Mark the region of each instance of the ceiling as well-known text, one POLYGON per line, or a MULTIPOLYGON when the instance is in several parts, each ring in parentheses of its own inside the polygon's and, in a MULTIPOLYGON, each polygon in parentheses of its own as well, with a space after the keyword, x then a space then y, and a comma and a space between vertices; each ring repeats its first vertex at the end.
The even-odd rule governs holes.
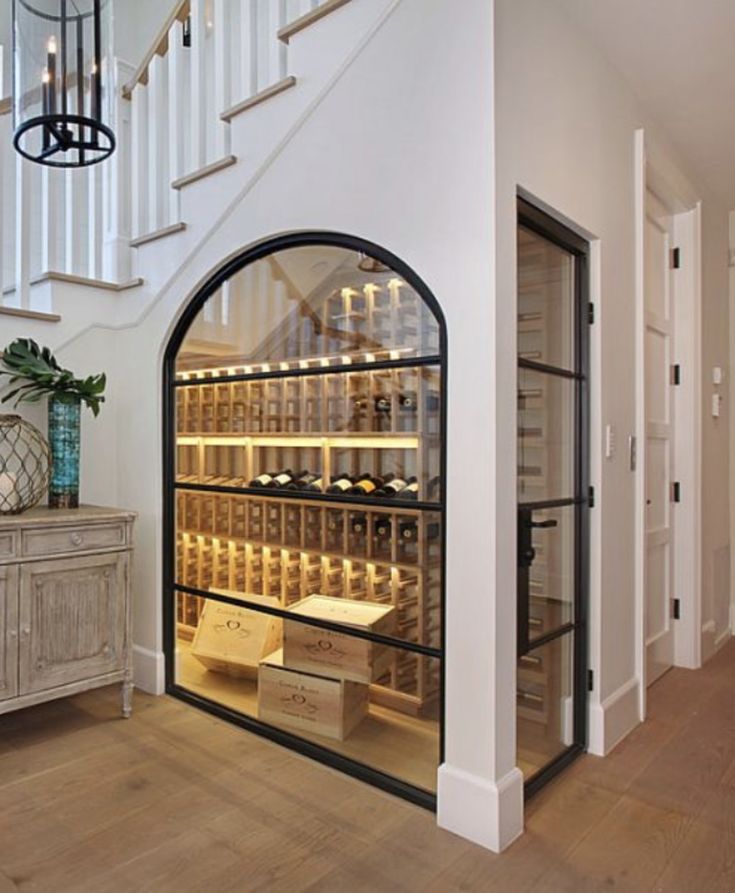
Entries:
POLYGON ((588 31, 612 63, 625 77, 644 106, 688 163, 693 173, 721 197, 730 209, 735 209, 735 0, 556 0, 568 9, 575 21, 588 31))

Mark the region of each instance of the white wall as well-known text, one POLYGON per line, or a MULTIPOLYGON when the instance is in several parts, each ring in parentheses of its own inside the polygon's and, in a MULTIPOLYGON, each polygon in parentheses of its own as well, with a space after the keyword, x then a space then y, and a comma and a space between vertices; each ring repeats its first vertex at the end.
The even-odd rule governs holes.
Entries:
MULTIPOLYGON (((497 446, 504 456, 508 479, 513 477, 515 348, 513 339, 515 306, 515 196, 520 185, 588 235, 593 241, 593 295, 598 311, 592 334, 592 463, 598 501, 592 512, 593 540, 591 630, 591 665, 596 671, 597 687, 591 698, 592 748, 604 753, 636 722, 634 511, 634 475, 629 471, 626 443, 635 428, 635 130, 642 126, 666 148, 667 142, 620 75, 556 3, 545 0, 496 0, 496 102, 498 302, 504 304, 503 337, 498 344, 499 377, 509 382, 500 407, 499 430, 509 432, 497 446), (617 429, 618 451, 613 460, 601 460, 603 427, 610 422, 617 429)), ((729 543, 728 494, 721 482, 729 477, 727 420, 716 422, 705 412, 703 420, 702 464, 703 544, 702 571, 703 621, 721 615, 730 593, 713 589, 715 554, 729 543)), ((707 382, 711 365, 727 365, 726 210, 697 184, 694 188, 703 201, 704 269, 702 363, 707 382)), ((514 497, 509 490, 497 512, 510 517, 514 497)), ((504 569, 511 579, 514 571, 510 557, 504 569)), ((703 385, 703 396, 709 401, 710 387, 703 385)))

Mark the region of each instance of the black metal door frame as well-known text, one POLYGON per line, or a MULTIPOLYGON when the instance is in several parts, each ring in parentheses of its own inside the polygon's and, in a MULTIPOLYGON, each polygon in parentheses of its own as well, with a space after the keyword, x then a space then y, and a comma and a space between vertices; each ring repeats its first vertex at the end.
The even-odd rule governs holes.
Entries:
POLYGON ((574 494, 571 498, 518 503, 518 573, 517 588, 518 610, 518 656, 565 635, 573 634, 573 743, 525 782, 526 797, 531 796, 587 749, 588 689, 589 687, 588 656, 589 566, 589 513, 594 500, 590 484, 590 412, 589 373, 590 365, 589 330, 592 319, 592 307, 589 301, 589 242, 536 206, 518 197, 517 223, 573 255, 575 259, 574 288, 574 369, 566 369, 518 357, 518 367, 564 378, 575 382, 574 431, 574 494), (571 621, 529 642, 529 578, 533 555, 531 536, 533 526, 539 526, 532 519, 533 511, 574 506, 574 615, 571 621))

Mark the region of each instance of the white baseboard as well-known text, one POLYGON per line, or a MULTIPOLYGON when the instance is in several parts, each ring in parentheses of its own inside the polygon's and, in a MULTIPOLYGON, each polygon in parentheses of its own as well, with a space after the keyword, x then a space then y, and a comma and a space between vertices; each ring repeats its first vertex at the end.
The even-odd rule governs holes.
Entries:
POLYGON ((519 769, 515 768, 496 783, 445 763, 440 766, 438 776, 438 811, 437 818, 439 826, 499 854, 523 833, 523 776, 519 769))
POLYGON ((701 639, 701 650, 702 664, 706 663, 714 654, 716 650, 716 627, 714 619, 702 624, 701 639))
POLYGON ((639 680, 633 677, 599 704, 590 704, 589 717, 589 738, 588 749, 590 753, 600 756, 606 755, 639 724, 639 680))
POLYGON ((133 644, 133 667, 134 683, 137 688, 154 695, 162 695, 165 690, 165 668, 163 652, 155 652, 138 645, 133 644))

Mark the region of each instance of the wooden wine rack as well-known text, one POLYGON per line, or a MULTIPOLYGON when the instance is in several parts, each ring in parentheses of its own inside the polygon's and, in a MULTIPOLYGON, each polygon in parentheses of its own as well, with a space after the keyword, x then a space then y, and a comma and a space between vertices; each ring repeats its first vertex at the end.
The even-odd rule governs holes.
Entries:
MULTIPOLYGON (((395 605, 397 617, 396 639, 440 649, 442 613, 440 477, 441 426, 438 327, 424 324, 428 309, 395 277, 380 283, 331 290, 319 307, 300 308, 262 346, 269 362, 224 357, 205 370, 194 358, 176 362, 176 515, 177 535, 176 576, 179 583, 202 590, 217 589, 275 597, 284 609, 313 593, 395 605), (300 492, 249 488, 249 482, 265 471, 307 469, 321 476, 323 490, 335 473, 417 476, 420 501, 438 503, 436 512, 373 500, 322 498, 312 492, 306 500, 300 492), (187 484, 242 488, 238 494, 185 488, 187 484), (414 361, 425 356, 436 357, 436 362, 414 361)), ((371 689, 371 700, 415 716, 436 702, 440 688, 440 660, 394 648, 391 667, 371 689)), ((193 639, 205 599, 179 592, 176 618, 179 637, 193 639)))

